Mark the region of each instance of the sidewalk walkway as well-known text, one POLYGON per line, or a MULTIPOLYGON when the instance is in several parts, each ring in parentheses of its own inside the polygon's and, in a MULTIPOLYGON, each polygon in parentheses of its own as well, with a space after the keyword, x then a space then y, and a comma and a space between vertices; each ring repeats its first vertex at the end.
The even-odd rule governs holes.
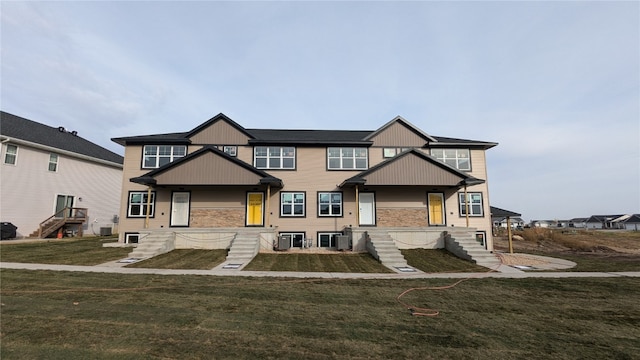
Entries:
POLYGON ((429 273, 417 272, 381 274, 357 273, 302 272, 251 271, 215 268, 211 270, 165 269, 127 268, 101 265, 97 266, 62 265, 18 263, 0 262, 0 269, 40 270, 86 272, 101 273, 134 274, 184 275, 219 276, 273 277, 337 279, 413 279, 436 278, 556 278, 612 277, 640 277, 640 272, 508 272, 500 272, 490 271, 482 273, 429 273))

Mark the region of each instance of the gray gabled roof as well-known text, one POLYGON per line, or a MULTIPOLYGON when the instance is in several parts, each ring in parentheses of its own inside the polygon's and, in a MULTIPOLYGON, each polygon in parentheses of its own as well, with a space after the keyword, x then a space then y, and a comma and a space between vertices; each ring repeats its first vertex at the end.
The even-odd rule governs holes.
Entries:
POLYGON ((499 208, 492 206, 490 206, 490 210, 492 218, 493 217, 518 217, 523 216, 519 213, 517 213, 512 211, 499 208))
POLYGON ((624 223, 640 223, 640 214, 634 214, 625 220, 624 219, 624 223))
POLYGON ((123 157, 109 150, 91 142, 79 136, 75 133, 68 131, 62 127, 58 128, 49 126, 5 112, 0 110, 0 134, 4 137, 24 141, 57 149, 117 164, 123 164, 123 157))
POLYGON ((432 147, 450 147, 461 146, 488 149, 497 145, 496 143, 473 140, 459 139, 446 137, 432 136, 423 132, 399 116, 376 130, 314 130, 292 129, 246 129, 241 126, 226 116, 220 113, 192 130, 186 132, 159 134, 115 138, 111 140, 123 146, 134 144, 190 144, 189 137, 217 121, 224 120, 250 137, 249 144, 254 145, 282 144, 301 145, 341 145, 368 146, 372 144, 371 138, 393 123, 399 122, 412 129, 425 139, 425 147, 427 143, 432 147))

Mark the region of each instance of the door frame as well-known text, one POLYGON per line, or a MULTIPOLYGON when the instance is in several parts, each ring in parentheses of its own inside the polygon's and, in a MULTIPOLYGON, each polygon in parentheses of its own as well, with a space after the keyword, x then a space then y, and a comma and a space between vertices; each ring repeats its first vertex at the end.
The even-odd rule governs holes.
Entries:
POLYGON ((360 192, 358 195, 358 222, 359 226, 376 226, 376 209, 375 192, 360 192), (363 214, 362 207, 362 199, 364 194, 371 195, 371 223, 363 223, 362 220, 363 219, 362 214, 363 214))
POLYGON ((265 220, 265 193, 260 191, 252 191, 247 193, 246 197, 245 216, 245 226, 250 227, 263 227, 265 220), (258 193, 261 197, 260 210, 260 224, 252 223, 250 225, 250 207, 252 206, 250 200, 251 195, 257 195, 258 193))
POLYGON ((446 211, 445 196, 443 192, 428 192, 427 195, 427 215, 428 225, 431 226, 446 226, 447 223, 446 218, 446 211), (436 224, 432 223, 431 214, 431 200, 430 195, 439 195, 441 199, 441 203, 442 207, 441 212, 442 219, 442 223, 440 224, 436 224))
POLYGON ((170 227, 190 227, 190 213, 191 195, 191 191, 172 191, 171 198, 170 221, 170 227), (174 197, 177 194, 187 194, 186 220, 186 224, 174 224, 174 204, 175 206, 174 197))
POLYGON ((74 207, 75 199, 75 195, 60 194, 56 194, 54 202, 54 214, 58 214, 57 213, 62 210, 66 207, 70 208, 67 213, 66 217, 71 217, 72 213, 72 208, 74 207), (62 209, 58 209, 58 200, 60 197, 64 197, 64 205, 62 209), (71 202, 69 205, 69 200, 71 200, 71 202))

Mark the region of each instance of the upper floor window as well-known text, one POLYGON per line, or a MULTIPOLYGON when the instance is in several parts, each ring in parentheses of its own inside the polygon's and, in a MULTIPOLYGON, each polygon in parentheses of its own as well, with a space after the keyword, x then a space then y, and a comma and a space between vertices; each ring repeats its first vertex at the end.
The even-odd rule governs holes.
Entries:
POLYGON ((187 147, 183 145, 145 145, 143 152, 143 168, 158 168, 185 156, 186 156, 187 147))
POLYGON ((230 156, 235 157, 237 156, 237 146, 223 146, 223 152, 224 152, 230 156))
POLYGON ((463 171, 471 171, 470 153, 469 149, 431 149, 431 155, 437 159, 451 166, 463 171))
POLYGON ((254 167, 261 169, 295 169, 295 147, 278 147, 256 146, 254 149, 254 167))
POLYGON ((55 172, 57 171, 58 159, 58 155, 53 153, 51 153, 49 159, 48 171, 55 172))
POLYGON ((329 147, 327 149, 328 165, 328 169, 351 170, 364 170, 368 168, 368 155, 367 148, 345 148, 329 147))
POLYGON ((385 148, 387 147, 383 148, 383 157, 386 158, 392 158, 404 151, 411 149, 409 148, 385 148))
POLYGON ((16 145, 8 144, 6 146, 4 161, 5 164, 16 165, 18 148, 16 145))
POLYGON ((305 217, 305 192, 281 192, 281 216, 296 216, 305 217))

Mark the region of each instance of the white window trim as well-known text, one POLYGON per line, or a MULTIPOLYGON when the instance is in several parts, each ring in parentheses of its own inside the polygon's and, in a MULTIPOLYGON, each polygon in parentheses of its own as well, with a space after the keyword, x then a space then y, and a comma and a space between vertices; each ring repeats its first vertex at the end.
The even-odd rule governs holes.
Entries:
POLYGON ((306 192, 296 192, 292 191, 290 192, 280 192, 280 217, 306 217, 306 192), (302 214, 295 214, 295 195, 302 195, 302 214), (283 199, 284 195, 292 195, 292 202, 285 204, 283 199), (291 212, 288 214, 284 214, 284 205, 291 205, 291 212))
POLYGON ((233 145, 224 145, 226 146, 222 146, 222 151, 232 157, 237 157, 237 146, 233 145))
POLYGON ((327 147, 327 169, 332 170, 364 170, 368 169, 368 149, 365 147, 327 147), (358 167, 356 159, 363 159, 362 157, 358 157, 355 155, 356 151, 364 149, 366 154, 364 158, 365 162, 365 167, 358 167), (353 157, 343 157, 343 149, 353 149, 353 157), (339 149, 339 157, 335 157, 330 156, 330 149, 339 149), (353 162, 353 167, 344 167, 344 159, 351 159, 353 162), (331 167, 331 159, 339 159, 340 165, 339 167, 331 167))
POLYGON ((299 247, 304 248, 306 245, 306 240, 307 242, 306 233, 304 232, 281 232, 277 235, 280 236, 291 236, 290 241, 290 248, 297 247, 299 246, 294 246, 294 236, 299 235, 303 236, 302 237, 301 242, 301 246, 299 247))
POLYGON ((431 149, 430 152, 431 156, 435 158, 444 163, 449 164, 445 161, 450 160, 455 160, 455 168, 462 171, 468 171, 466 172, 472 171, 471 156, 471 150, 467 148, 457 148, 453 149, 449 148, 437 148, 435 149, 431 149), (456 151, 456 158, 447 158, 445 154, 447 150, 451 151, 452 150, 456 151), (468 164, 468 168, 460 168, 460 160, 465 158, 468 164), (438 157, 434 154, 434 150, 442 150, 442 157, 438 157), (467 157, 461 157, 459 152, 465 152, 467 157))
MULTIPOLYGON (((144 212, 147 206, 146 202, 141 203, 141 207, 140 214, 131 214, 132 198, 133 195, 138 194, 142 195, 143 200, 148 193, 145 191, 131 191, 128 196, 127 209, 127 218, 144 218, 147 216, 144 212)), ((150 212, 149 216, 150 218, 154 217, 155 213, 155 207, 156 195, 153 190, 151 193, 151 200, 149 205, 150 207, 150 212)))
POLYGON ((253 153, 253 163, 256 168, 261 169, 271 169, 294 170, 296 167, 296 155, 297 151, 296 147, 290 146, 255 146, 253 153), (269 159, 279 158, 280 162, 280 167, 271 167, 269 159), (270 155, 270 149, 279 147, 280 151, 280 155, 276 157, 270 155), (266 156, 259 156, 255 153, 257 148, 266 148, 266 156), (257 158, 266 159, 266 166, 262 167, 257 166, 257 158), (293 159, 292 167, 284 167, 284 159, 293 159), (289 148, 293 149, 293 155, 291 156, 285 155, 284 149, 289 149, 289 148))
POLYGON ((318 216, 321 217, 342 217, 344 212, 344 202, 343 193, 341 192, 318 192, 318 216), (328 203, 321 203, 320 199, 323 194, 328 194, 330 199, 328 205, 329 205, 329 214, 322 214, 321 211, 321 206, 322 204, 326 204, 328 203), (332 199, 331 200, 333 194, 340 194, 340 213, 338 214, 333 214, 332 199))
MULTIPOLYGON (((469 217, 484 217, 484 197, 482 192, 467 192, 467 199, 471 199, 472 195, 480 195, 480 214, 473 214, 473 207, 474 203, 472 202, 469 203, 469 217)), ((460 217, 466 217, 466 199, 464 199, 465 193, 461 191, 458 195, 459 211, 460 217)))
POLYGON ((160 159, 159 148, 163 146, 171 146, 171 153, 169 156, 169 163, 170 163, 187 155, 188 150, 186 145, 144 145, 142 151, 142 162, 141 167, 144 169, 156 169, 160 167, 159 165, 160 159), (145 158, 155 156, 155 166, 145 166, 145 158), (147 147, 156 147, 156 151, 155 155, 146 155, 146 151, 145 151, 147 147), (175 148, 184 148, 184 155, 175 155, 175 148))
POLYGON ((15 166, 17 165, 19 148, 18 145, 12 144, 6 144, 5 149, 5 153, 3 159, 3 164, 15 166), (13 156, 13 163, 11 163, 7 162, 7 155, 9 155, 13 156), (9 146, 11 146, 15 148, 15 153, 9 153, 9 146))
POLYGON ((140 234, 138 233, 125 233, 124 243, 127 244, 132 244, 139 243, 140 238, 140 234), (138 240, 134 242, 132 242, 130 241, 130 237, 138 237, 138 240))
POLYGON ((338 245, 334 242, 337 241, 331 237, 343 235, 341 232, 319 232, 317 235, 317 247, 322 248, 336 248, 337 246, 338 245), (329 235, 330 237, 329 242, 329 246, 321 246, 321 237, 324 235, 329 235))
POLYGON ((58 171, 59 159, 59 155, 54 153, 50 153, 49 158, 48 167, 48 171, 51 172, 56 172, 58 171), (52 157, 54 157, 55 155, 55 161, 52 161, 52 157), (52 171, 51 166, 54 165, 54 169, 52 171))

